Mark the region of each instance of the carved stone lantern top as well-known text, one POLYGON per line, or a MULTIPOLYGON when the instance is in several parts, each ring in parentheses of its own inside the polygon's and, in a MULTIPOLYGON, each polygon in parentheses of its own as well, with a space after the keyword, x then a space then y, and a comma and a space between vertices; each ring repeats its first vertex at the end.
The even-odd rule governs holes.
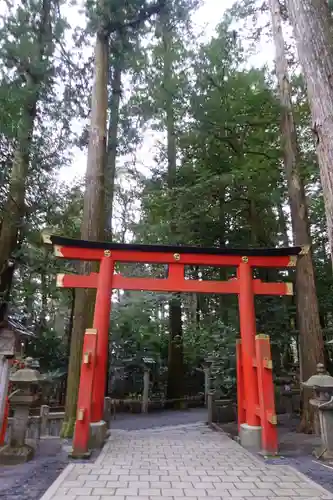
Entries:
POLYGON ((303 386, 311 388, 321 388, 325 390, 325 389, 332 388, 333 390, 333 377, 329 375, 326 371, 324 366, 322 363, 318 363, 317 366, 317 373, 309 378, 308 381, 302 383, 303 386))
POLYGON ((10 376, 10 381, 14 383, 19 388, 24 388, 28 386, 34 385, 38 385, 41 383, 42 377, 38 370, 32 368, 33 362, 33 358, 26 358, 25 363, 25 367, 18 370, 10 376))
POLYGON ((318 406, 321 402, 330 400, 330 394, 333 394, 333 377, 329 375, 325 369, 324 365, 321 363, 317 363, 317 373, 309 378, 308 381, 301 383, 305 387, 314 389, 316 398, 310 401, 312 405, 318 406))

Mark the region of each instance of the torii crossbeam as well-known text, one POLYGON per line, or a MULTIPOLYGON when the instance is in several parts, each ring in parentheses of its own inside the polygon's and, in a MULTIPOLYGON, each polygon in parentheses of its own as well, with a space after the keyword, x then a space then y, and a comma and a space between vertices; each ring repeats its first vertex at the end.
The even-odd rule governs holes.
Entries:
POLYGON ((93 328, 86 330, 80 382, 77 418, 73 446, 73 453, 78 456, 84 456, 88 450, 89 424, 102 421, 107 367, 108 339, 112 290, 116 289, 225 294, 237 294, 239 302, 240 328, 240 341, 237 346, 238 404, 238 420, 240 431, 244 428, 247 434, 252 431, 261 438, 261 446, 264 451, 272 453, 277 452, 276 417, 275 413, 271 358, 268 336, 256 335, 256 323, 254 299, 255 295, 293 295, 293 283, 267 283, 253 277, 253 268, 262 267, 288 268, 296 266, 298 256, 307 250, 300 247, 264 249, 203 248, 183 246, 124 244, 78 240, 52 235, 43 234, 44 243, 52 246, 55 255, 59 258, 100 262, 99 272, 88 275, 74 275, 58 274, 57 279, 57 286, 69 288, 93 288, 97 290, 93 324, 93 328), (115 271, 116 262, 133 263, 168 264, 168 273, 166 279, 125 277, 115 271), (222 266, 235 267, 237 271, 236 277, 226 281, 185 280, 185 265, 221 267, 222 266))

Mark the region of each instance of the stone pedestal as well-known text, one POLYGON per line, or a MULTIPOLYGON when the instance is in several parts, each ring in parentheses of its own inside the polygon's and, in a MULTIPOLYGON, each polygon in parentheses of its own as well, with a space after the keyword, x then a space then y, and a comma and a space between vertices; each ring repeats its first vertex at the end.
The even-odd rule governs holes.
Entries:
POLYGON ((13 447, 9 444, 10 445, 6 445, 0 449, 0 465, 5 465, 9 466, 14 465, 18 465, 30 461, 34 456, 35 450, 30 446, 25 444, 19 447, 13 447))
POLYGON ((244 448, 254 452, 261 452, 261 430, 262 430, 261 426, 251 426, 245 423, 241 424, 239 434, 239 442, 244 448))
POLYGON ((25 442, 25 437, 28 424, 29 416, 29 406, 16 404, 18 406, 14 407, 15 401, 13 397, 11 403, 14 408, 14 415, 11 432, 11 440, 10 442, 11 446, 16 447, 24 446, 25 442))
POLYGON ((319 449, 314 450, 314 454, 317 458, 333 460, 333 398, 332 396, 331 400, 326 403, 317 406, 319 418, 320 432, 322 444, 319 449))
POLYGON ((90 423, 90 430, 89 449, 101 449, 103 446, 105 442, 107 435, 108 427, 107 429, 107 424, 103 419, 102 421, 90 423))

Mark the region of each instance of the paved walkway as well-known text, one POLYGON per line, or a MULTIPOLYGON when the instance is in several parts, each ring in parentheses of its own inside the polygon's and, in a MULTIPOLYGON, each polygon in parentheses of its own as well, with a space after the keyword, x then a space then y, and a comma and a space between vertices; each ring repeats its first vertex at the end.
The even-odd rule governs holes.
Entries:
POLYGON ((184 425, 136 431, 114 430, 98 459, 94 464, 70 464, 43 496, 41 500, 158 500, 202 500, 333 500, 333 496, 325 490, 289 466, 265 465, 224 434, 213 431, 203 424, 184 425))

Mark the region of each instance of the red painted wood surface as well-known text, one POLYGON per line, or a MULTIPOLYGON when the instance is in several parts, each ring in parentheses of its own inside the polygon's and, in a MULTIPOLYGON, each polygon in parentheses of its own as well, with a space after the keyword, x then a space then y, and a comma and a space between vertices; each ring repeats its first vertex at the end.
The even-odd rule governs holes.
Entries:
MULTIPOLYGON (((169 253, 126 250, 116 250, 111 251, 112 259, 116 262, 132 262, 155 263, 168 264, 175 263, 175 253, 169 253)), ((179 263, 186 265, 219 266, 238 266, 242 261, 243 257, 235 255, 188 254, 181 254, 180 248, 179 263)), ((80 248, 61 246, 55 246, 55 256, 67 259, 97 261, 102 259, 104 255, 104 249, 98 249, 80 248)), ((248 262, 253 267, 279 267, 284 268, 289 266, 292 260, 290 256, 248 256, 248 262)))
POLYGON ((253 360, 255 357, 255 346, 256 324, 253 286, 252 275, 252 270, 250 266, 247 262, 242 262, 239 267, 238 272, 238 278, 240 283, 239 304, 240 328, 242 347, 242 361, 245 401, 246 415, 246 423, 251 426, 258 426, 260 421, 256 413, 256 408, 258 405, 258 392, 257 375, 256 370, 253 364, 253 360))
POLYGON ((92 406, 92 422, 97 422, 103 420, 104 402, 106 383, 108 354, 109 346, 108 344, 110 321, 113 273, 114 271, 114 262, 111 256, 104 256, 100 264, 93 323, 93 328, 97 329, 98 333, 96 352, 96 363, 95 378, 93 387, 92 406))
POLYGON ((89 329, 85 331, 84 340, 79 388, 77 408, 77 416, 73 440, 73 456, 84 456, 88 451, 88 447, 90 432, 90 428, 92 404, 92 394, 94 383, 94 374, 96 366, 96 352, 98 332, 89 329), (89 362, 85 364, 85 355, 89 352, 89 362))
MULTIPOLYGON (((164 279, 125 277, 120 274, 113 274, 112 285, 113 289, 161 291, 172 292, 214 293, 221 294, 239 294, 239 280, 233 279, 228 281, 198 280, 185 280, 183 274, 176 275, 171 272, 169 277, 164 279)), ((66 288, 97 288, 98 280, 98 273, 92 273, 86 276, 80 275, 58 275, 58 286, 66 288)), ((263 282, 258 279, 253 279, 253 291, 255 295, 276 295, 280 296, 290 294, 288 283, 273 283, 263 282)), ((183 266, 176 264, 174 266, 181 270, 183 266)))
POLYGON ((256 356, 257 374, 259 394, 259 409, 262 431, 262 451, 270 454, 276 454, 278 450, 278 438, 277 434, 274 392, 273 375, 271 353, 269 336, 265 335, 257 335, 255 339, 256 351, 256 356))
POLYGON ((236 357, 237 379, 237 402, 238 424, 238 431, 240 431, 240 425, 246 422, 245 405, 244 382, 243 378, 242 357, 242 345, 241 340, 236 340, 236 357))

